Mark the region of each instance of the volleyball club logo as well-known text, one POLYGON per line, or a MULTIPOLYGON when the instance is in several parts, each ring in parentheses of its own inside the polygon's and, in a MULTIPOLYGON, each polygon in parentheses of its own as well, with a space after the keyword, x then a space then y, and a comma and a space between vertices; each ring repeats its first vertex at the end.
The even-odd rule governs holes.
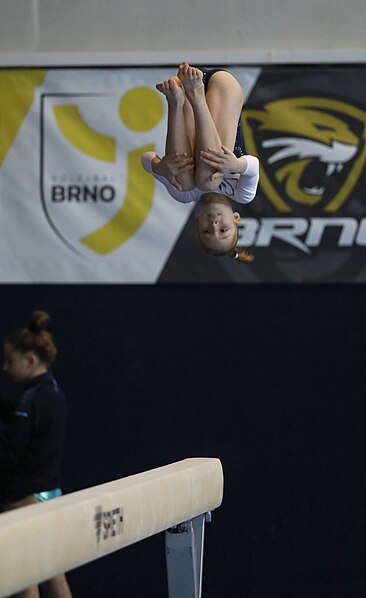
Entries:
POLYGON ((136 134, 151 130, 162 120, 163 106, 158 93, 147 87, 134 87, 119 97, 96 93, 63 94, 55 93, 43 94, 41 100, 41 196, 45 215, 54 233, 75 253, 83 255, 89 251, 103 256, 117 249, 137 232, 143 224, 151 210, 154 194, 154 179, 142 169, 140 159, 142 152, 154 149, 154 144, 136 145, 136 134))
MULTIPOLYGON (((239 244, 266 249, 267 268, 271 263, 276 272, 275 278, 296 280, 296 261, 301 264, 301 280, 334 279, 345 274, 350 257, 358 259, 358 271, 362 266, 360 259, 360 250, 366 246, 366 214, 365 203, 360 196, 366 159, 366 111, 349 101, 344 101, 322 95, 278 93, 282 97, 259 101, 254 92, 243 114, 243 126, 248 152, 258 156, 261 162, 260 185, 257 200, 245 210, 239 244)), ((352 276, 356 273, 353 265, 352 276)))

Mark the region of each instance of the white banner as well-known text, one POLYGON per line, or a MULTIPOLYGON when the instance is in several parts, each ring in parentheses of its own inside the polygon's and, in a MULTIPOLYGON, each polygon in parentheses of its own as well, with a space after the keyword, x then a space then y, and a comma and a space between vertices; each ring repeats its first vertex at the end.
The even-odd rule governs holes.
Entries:
MULTIPOLYGON (((155 283, 192 210, 192 205, 179 204, 170 198, 164 188, 142 169, 140 158, 143 151, 154 150, 163 156, 166 130, 166 101, 155 89, 155 83, 174 73, 170 68, 102 69, 0 70, 0 88, 2 96, 0 122, 4 124, 0 141, 0 247, 1 251, 0 282, 77 283, 109 282, 114 283, 155 283)), ((238 77, 247 96, 255 83, 260 69, 255 68, 229 69, 238 77)))

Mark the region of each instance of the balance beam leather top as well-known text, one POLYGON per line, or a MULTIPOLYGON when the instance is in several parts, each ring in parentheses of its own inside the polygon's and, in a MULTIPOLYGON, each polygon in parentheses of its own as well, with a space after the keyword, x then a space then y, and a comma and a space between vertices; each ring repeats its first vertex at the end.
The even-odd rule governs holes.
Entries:
POLYGON ((63 496, 49 501, 0 514, 0 596, 4 597, 31 585, 35 585, 60 573, 65 572, 129 545, 154 535, 182 522, 217 508, 221 504, 223 495, 223 474, 220 460, 212 458, 192 458, 63 496))

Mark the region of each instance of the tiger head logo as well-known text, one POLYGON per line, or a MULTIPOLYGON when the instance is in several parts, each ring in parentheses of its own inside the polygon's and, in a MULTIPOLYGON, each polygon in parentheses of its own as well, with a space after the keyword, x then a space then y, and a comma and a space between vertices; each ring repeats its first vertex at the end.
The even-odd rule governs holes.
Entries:
POLYGON ((366 112, 344 102, 320 97, 297 97, 277 100, 265 104, 262 109, 252 109, 244 110, 242 118, 245 137, 249 153, 259 156, 261 163, 261 187, 267 197, 277 211, 289 212, 316 208, 323 212, 334 213, 344 204, 358 181, 366 161, 366 112))

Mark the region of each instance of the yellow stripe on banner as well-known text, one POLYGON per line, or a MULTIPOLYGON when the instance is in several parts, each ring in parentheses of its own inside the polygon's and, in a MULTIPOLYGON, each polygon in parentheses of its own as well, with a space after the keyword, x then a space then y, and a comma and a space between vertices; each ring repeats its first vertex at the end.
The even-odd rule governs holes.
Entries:
POLYGON ((1 97, 0 114, 0 166, 1 166, 32 104, 34 97, 34 91, 36 87, 42 84, 47 73, 47 70, 35 70, 6 70, 0 71, 0 93, 1 97))
POLYGON ((59 128, 63 135, 72 145, 85 154, 102 161, 109 162, 115 162, 116 148, 116 144, 115 139, 100 133, 93 129, 86 123, 81 114, 77 105, 62 105, 58 106, 54 106, 54 114, 59 128))
POLYGON ((144 222, 151 209, 154 195, 154 178, 144 170, 141 164, 141 153, 148 151, 154 151, 154 145, 147 145, 136 150, 129 152, 128 159, 127 192, 121 207, 111 220, 101 227, 92 233, 81 238, 81 242, 97 253, 104 255, 116 249, 136 232, 144 222))

